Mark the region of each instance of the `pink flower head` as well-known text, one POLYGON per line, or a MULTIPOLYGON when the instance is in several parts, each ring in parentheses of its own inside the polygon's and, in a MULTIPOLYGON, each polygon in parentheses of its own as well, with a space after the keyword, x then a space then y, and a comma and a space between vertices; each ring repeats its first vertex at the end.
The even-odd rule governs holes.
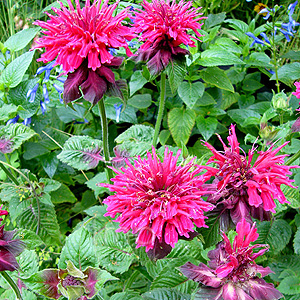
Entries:
MULTIPOLYGON (((275 197, 281 203, 289 203, 286 199, 281 189, 281 185, 284 184, 293 187, 289 178, 291 168, 295 168, 297 166, 288 166, 284 165, 284 157, 287 155, 276 155, 288 142, 275 149, 271 146, 267 151, 258 151, 258 156, 254 164, 252 161, 255 151, 254 145, 249 151, 247 157, 245 153, 240 153, 240 149, 235 132, 235 126, 231 125, 228 138, 229 146, 226 146, 220 137, 219 138, 224 148, 223 152, 217 150, 205 141, 205 145, 212 151, 213 155, 209 160, 208 164, 213 163, 217 164, 218 168, 207 167, 207 173, 216 177, 210 189, 217 192, 208 196, 208 201, 217 204, 217 209, 219 213, 229 213, 234 223, 237 224, 242 218, 246 218, 248 222, 252 222, 250 215, 261 220, 270 219, 270 212, 275 213, 275 209, 276 205, 274 201, 275 197)), ((224 214, 225 219, 227 214, 224 214)))
POLYGON ((296 92, 292 92, 292 94, 296 96, 298 100, 299 98, 300 100, 300 82, 295 82, 294 84, 296 87, 296 92))
POLYGON ((64 99, 66 103, 81 97, 79 87, 80 85, 85 99, 94 104, 98 102, 109 88, 118 87, 113 73, 111 67, 119 67, 122 62, 122 58, 114 57, 110 52, 110 48, 117 49, 121 47, 125 47, 127 55, 132 55, 128 47, 126 40, 131 40, 134 36, 126 26, 122 25, 123 20, 128 17, 128 11, 124 10, 114 16, 113 15, 118 3, 112 5, 108 5, 108 1, 95 0, 93 4, 90 4, 90 0, 86 0, 85 6, 81 9, 79 0, 76 0, 76 8, 73 7, 71 0, 67 0, 69 6, 69 10, 60 2, 60 9, 56 8, 51 8, 56 15, 47 14, 51 18, 47 22, 41 21, 36 21, 35 24, 45 29, 43 37, 38 41, 38 45, 34 48, 45 48, 46 51, 41 56, 40 60, 44 62, 50 62, 56 59, 56 64, 62 65, 65 72, 70 73, 64 87, 64 99))
POLYGON ((265 253, 268 249, 268 245, 263 245, 257 244, 250 247, 250 243, 256 241, 258 237, 257 230, 254 223, 251 228, 244 218, 237 225, 236 229, 237 233, 232 246, 227 236, 223 233, 223 241, 219 243, 215 250, 208 251, 209 267, 202 263, 198 267, 189 262, 180 268, 182 272, 186 277, 207 286, 205 291, 216 296, 212 300, 224 299, 225 300, 273 300, 283 298, 282 294, 274 288, 273 284, 267 283, 260 277, 264 277, 272 272, 269 267, 264 268, 255 263, 255 259, 265 253), (256 248, 263 248, 257 252, 252 251, 256 248))
POLYGON ((114 184, 103 184, 116 194, 109 197, 103 202, 108 205, 106 216, 114 217, 118 214, 116 221, 120 223, 120 227, 117 231, 127 232, 131 229, 133 234, 138 234, 136 241, 138 247, 145 246, 149 256, 160 258, 168 254, 177 242, 179 237, 188 239, 195 237, 194 227, 206 227, 204 220, 204 212, 212 209, 213 205, 202 200, 202 195, 206 193, 204 190, 203 185, 207 178, 202 175, 197 175, 204 169, 191 161, 183 166, 177 166, 176 164, 181 152, 180 149, 175 156, 166 148, 164 154, 164 160, 161 162, 156 153, 154 148, 152 148, 152 155, 148 151, 146 159, 139 158, 133 165, 126 159, 127 168, 113 169, 117 174, 112 180, 114 184))
POLYGON ((204 19, 198 11, 198 9, 192 8, 192 2, 188 2, 181 0, 177 5, 176 0, 171 1, 171 4, 169 0, 154 0, 150 3, 144 0, 142 5, 145 11, 137 10, 138 11, 133 18, 133 31, 138 34, 141 33, 139 40, 144 42, 138 52, 137 60, 148 61, 148 66, 152 74, 157 74, 167 66, 171 59, 179 55, 184 55, 189 53, 188 50, 181 48, 180 45, 195 47, 195 43, 191 38, 198 40, 198 38, 190 36, 187 32, 192 29, 196 35, 200 37, 202 36, 198 31, 203 24, 197 23, 201 20, 204 19))

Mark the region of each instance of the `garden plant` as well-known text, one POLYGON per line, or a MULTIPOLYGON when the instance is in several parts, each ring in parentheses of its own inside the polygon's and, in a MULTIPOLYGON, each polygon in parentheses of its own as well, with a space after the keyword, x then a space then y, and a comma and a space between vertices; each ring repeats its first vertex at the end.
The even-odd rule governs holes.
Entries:
POLYGON ((133 1, 81 0, 3 0, 0 4, 1 37, 0 44, 0 299, 15 300, 67 299, 72 300, 256 300, 300 300, 300 116, 300 53, 299 49, 300 5, 297 1, 268 1, 138 0, 133 1))

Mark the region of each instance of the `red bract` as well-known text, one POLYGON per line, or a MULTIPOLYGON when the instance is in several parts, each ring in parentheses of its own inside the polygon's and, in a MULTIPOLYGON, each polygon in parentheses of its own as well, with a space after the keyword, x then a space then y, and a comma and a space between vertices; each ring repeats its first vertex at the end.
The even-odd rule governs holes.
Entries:
POLYGON ((147 152, 147 159, 139 158, 132 166, 127 159, 127 168, 121 167, 120 171, 113 169, 117 174, 112 180, 114 184, 103 184, 116 194, 109 197, 103 202, 108 205, 106 216, 114 217, 118 214, 116 222, 120 222, 120 227, 117 231, 127 232, 131 229, 133 234, 139 233, 136 241, 137 247, 146 246, 146 251, 153 250, 149 252, 157 258, 160 258, 166 255, 177 242, 179 238, 192 238, 195 236, 194 231, 194 227, 206 227, 204 220, 204 212, 212 209, 214 206, 202 200, 202 195, 206 193, 203 187, 206 177, 198 174, 204 169, 191 161, 183 166, 176 165, 180 152, 179 150, 174 158, 172 153, 166 147, 163 163, 158 157, 153 147, 152 154, 147 152))
POLYGON ((145 11, 139 10, 133 18, 134 22, 133 31, 138 34, 141 33, 140 38, 144 43, 140 48, 138 52, 137 60, 148 61, 148 66, 152 74, 157 74, 165 68, 172 59, 179 55, 184 55, 190 53, 185 49, 181 48, 180 45, 195 47, 195 42, 190 38, 199 39, 194 37, 193 37, 186 32, 189 30, 193 30, 196 35, 200 37, 202 36, 198 31, 203 24, 197 23, 201 20, 204 19, 198 11, 198 9, 192 8, 192 2, 187 2, 182 0, 177 4, 175 0, 171 4, 169 0, 153 0, 150 4, 144 0, 142 5, 145 11))
POLYGON ((232 246, 227 236, 223 232, 223 241, 218 244, 216 249, 208 252, 209 263, 209 267, 202 263, 198 267, 189 262, 180 268, 182 272, 187 278, 200 282, 206 286, 205 293, 213 295, 212 300, 224 299, 225 300, 275 300, 284 297, 281 293, 274 288, 273 284, 267 283, 259 277, 264 277, 272 272, 269 267, 264 268, 256 264, 254 260, 265 253, 268 249, 268 245, 263 245, 257 244, 250 247, 250 243, 256 241, 258 237, 257 230, 254 223, 251 228, 249 224, 243 219, 237 225, 236 229, 237 233, 232 246), (252 250, 256 248, 264 248, 255 253, 252 250))
POLYGON ((288 166, 284 165, 284 157, 287 155, 276 155, 288 142, 275 149, 271 146, 267 151, 258 151, 258 156, 254 164, 252 161, 255 151, 254 145, 249 151, 247 157, 245 153, 241 153, 235 132, 235 127, 231 125, 228 138, 229 146, 226 146, 220 137, 219 138, 223 145, 224 151, 218 151, 212 146, 206 142, 205 145, 212 151, 213 155, 208 162, 217 164, 218 168, 207 167, 208 173, 216 178, 209 189, 217 191, 208 197, 208 201, 217 205, 217 209, 226 219, 226 213, 230 213, 231 218, 235 224, 245 217, 251 223, 251 216, 260 220, 269 219, 271 212, 275 213, 275 209, 276 205, 273 199, 277 199, 281 203, 288 203, 281 189, 282 184, 292 187, 291 182, 294 182, 287 177, 291 174, 290 169, 297 166, 288 166))
POLYGON ((39 61, 48 62, 56 59, 56 64, 61 64, 66 73, 72 72, 65 83, 64 98, 66 103, 81 97, 79 86, 81 86, 85 99, 94 104, 100 100, 108 88, 117 86, 114 75, 110 67, 119 67, 123 59, 114 57, 109 51, 110 48, 114 48, 125 47, 127 55, 131 55, 126 40, 131 40, 134 36, 127 27, 122 25, 123 20, 129 16, 127 10, 123 10, 117 15, 113 16, 117 3, 108 6, 108 0, 102 1, 97 0, 91 5, 89 0, 86 1, 86 5, 81 9, 79 0, 76 0, 76 7, 74 8, 70 0, 67 0, 70 8, 68 10, 60 1, 60 9, 52 8, 56 15, 47 14, 51 18, 47 22, 37 21, 34 23, 47 30, 42 33, 46 34, 38 41, 38 45, 34 48, 46 48, 39 61))

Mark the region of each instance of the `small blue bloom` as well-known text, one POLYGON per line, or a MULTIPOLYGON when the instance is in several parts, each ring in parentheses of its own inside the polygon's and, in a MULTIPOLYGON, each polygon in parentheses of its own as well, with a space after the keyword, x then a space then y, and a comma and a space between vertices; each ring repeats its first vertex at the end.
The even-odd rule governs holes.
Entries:
POLYGON ((266 13, 266 15, 262 18, 265 20, 267 20, 270 16, 270 10, 267 8, 262 9, 259 13, 260 15, 266 13))
POLYGON ((59 99, 62 104, 63 104, 63 100, 61 96, 64 90, 63 89, 63 88, 58 85, 54 83, 53 86, 59 94, 59 99))
POLYGON ((67 78, 65 77, 63 77, 59 76, 55 79, 63 83, 65 82, 67 78))
POLYGON ((117 50, 114 48, 110 48, 108 49, 110 54, 114 56, 118 55, 117 54, 117 50))
POLYGON ((114 104, 114 106, 116 113, 116 121, 118 124, 120 116, 122 108, 123 105, 121 103, 120 105, 114 104))
POLYGON ((290 17, 293 15, 295 8, 298 3, 298 1, 294 1, 296 2, 290 4, 288 7, 288 12, 290 13, 288 13, 290 17))
POLYGON ((293 34, 291 32, 281 29, 280 28, 280 32, 283 33, 288 43, 289 42, 291 41, 290 36, 293 37, 293 34))
POLYGON ((50 102, 48 91, 46 84, 44 82, 43 87, 43 94, 46 105, 47 104, 50 102))
POLYGON ((43 82, 47 82, 49 80, 50 76, 50 74, 54 66, 55 62, 56 61, 52 61, 52 62, 48 64, 45 66, 38 68, 35 76, 42 74, 44 71, 45 73, 45 74, 43 82))
POLYGON ((19 115, 17 115, 13 118, 8 120, 6 124, 6 125, 13 124, 17 123, 18 119, 20 118, 19 115))
POLYGON ((37 83, 33 88, 28 90, 26 97, 28 99, 29 97, 29 102, 32 103, 34 102, 36 95, 37 90, 39 86, 39 83, 37 83))
POLYGON ((22 123, 23 124, 26 126, 29 126, 31 123, 31 117, 27 118, 25 118, 22 123))
MULTIPOLYGON (((267 39, 264 41, 256 37, 253 33, 249 32, 247 32, 246 35, 247 35, 252 38, 253 38, 253 41, 251 45, 249 46, 252 47, 255 45, 253 44, 261 44, 263 45, 270 44, 270 41, 267 39)), ((262 36, 264 37, 263 34, 262 36)))
POLYGON ((40 105, 43 116, 44 115, 46 111, 47 110, 46 105, 43 101, 40 101, 40 105))
POLYGON ((137 41, 128 41, 128 46, 132 48, 136 48, 136 47, 138 43, 137 41))
POLYGON ((267 36, 263 31, 261 34, 260 32, 260 36, 264 38, 265 42, 268 42, 266 43, 270 44, 270 42, 267 36))
POLYGON ((275 73, 273 70, 265 68, 270 74, 274 75, 275 73))

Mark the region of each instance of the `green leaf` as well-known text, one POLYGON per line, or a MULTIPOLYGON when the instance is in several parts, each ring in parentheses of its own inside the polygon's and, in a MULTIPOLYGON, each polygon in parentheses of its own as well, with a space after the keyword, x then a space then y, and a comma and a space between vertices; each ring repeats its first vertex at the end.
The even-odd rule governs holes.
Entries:
POLYGON ((287 277, 282 280, 277 288, 279 291, 285 294, 290 295, 300 294, 300 278, 296 276, 291 276, 287 277))
POLYGON ((73 136, 68 139, 64 145, 61 153, 57 157, 63 162, 79 170, 86 170, 97 167, 99 161, 103 159, 102 155, 100 154, 102 147, 102 141, 94 139, 88 136, 73 136))
POLYGON ((128 100, 127 104, 139 109, 143 109, 147 108, 151 105, 152 101, 151 95, 149 94, 139 94, 134 96, 128 100))
POLYGON ((146 300, 190 300, 191 298, 191 296, 187 294, 184 294, 173 288, 157 288, 143 294, 142 293, 142 298, 146 300))
POLYGON ((121 149, 125 149, 129 152, 131 156, 141 155, 145 153, 147 150, 151 149, 152 142, 154 134, 154 130, 152 127, 143 125, 133 125, 128 129, 121 134, 115 139, 116 143, 120 144, 121 145, 121 149))
POLYGON ((168 65, 166 69, 166 72, 168 76, 169 85, 171 90, 172 94, 175 94, 179 86, 183 80, 187 72, 185 62, 178 60, 172 60, 168 65))
POLYGON ((172 250, 168 255, 167 258, 181 258, 185 256, 189 256, 196 260, 200 261, 203 259, 201 253, 203 249, 203 245, 201 241, 196 237, 194 239, 190 241, 184 240, 180 240, 176 243, 174 248, 172 250))
POLYGON ((242 54, 242 50, 241 46, 237 45, 232 39, 224 37, 219 37, 209 48, 212 50, 221 50, 223 49, 230 52, 235 53, 242 54))
POLYGON ((234 93, 234 88, 226 74, 225 71, 217 67, 212 67, 204 69, 200 73, 202 77, 202 78, 205 82, 217 87, 234 93))
POLYGON ((37 133, 25 125, 16 123, 17 124, 9 124, 0 128, 0 137, 7 139, 5 140, 10 140, 11 144, 9 153, 10 152, 12 152, 20 147, 24 142, 28 140, 35 135, 37 133))
POLYGON ((65 269, 67 265, 66 262, 70 259, 76 267, 83 270, 89 266, 96 266, 96 262, 95 249, 92 237, 88 231, 83 227, 82 227, 71 234, 67 237, 66 242, 62 250, 58 266, 62 269, 65 269))
POLYGON ((214 99, 209 93, 205 92, 204 92, 203 96, 199 99, 198 100, 195 105, 196 107, 200 106, 204 106, 215 105, 216 103, 216 101, 214 99))
POLYGON ((147 83, 147 79, 143 77, 142 72, 143 71, 139 70, 137 71, 136 71, 132 74, 131 79, 129 83, 130 92, 130 96, 132 96, 135 92, 139 90, 147 83))
POLYGON ((38 27, 34 27, 36 28, 30 28, 24 29, 13 35, 4 43, 4 46, 8 49, 12 51, 18 51, 24 49, 28 44, 36 35, 39 32, 40 28, 38 27))
POLYGON ((243 127, 250 125, 258 125, 260 122, 261 115, 256 112, 251 110, 241 109, 235 109, 227 111, 228 115, 230 116, 232 120, 243 127))
POLYGON ((203 83, 199 82, 195 82, 193 83, 184 81, 183 83, 182 81, 178 88, 178 93, 180 97, 187 106, 191 109, 192 109, 195 104, 203 95, 205 87, 203 83))
POLYGON ((204 25, 206 29, 211 28, 222 23, 225 19, 226 17, 226 13, 224 12, 216 14, 209 14, 206 20, 205 21, 205 25, 204 25))
POLYGON ((218 121, 217 119, 213 117, 209 117, 205 118, 203 116, 199 115, 196 119, 197 128, 199 129, 200 133, 206 141, 209 140, 209 139, 216 131, 218 123, 218 121))
POLYGON ((78 200, 77 199, 74 194, 73 194, 69 188, 69 187, 62 183, 61 182, 61 186, 57 189, 54 191, 53 191, 50 193, 52 202, 55 204, 58 204, 66 202, 73 203, 74 203, 78 200))
POLYGON ((19 270, 19 276, 22 278, 28 278, 33 274, 38 271, 39 266, 38 265, 38 259, 37 255, 34 250, 29 250, 25 249, 20 255, 18 258, 18 262, 20 266, 19 270))
POLYGON ((245 61, 245 63, 251 66, 269 68, 273 67, 272 66, 270 63, 270 57, 264 53, 258 52, 253 52, 255 53, 251 53, 251 55, 245 61))
POLYGON ((185 146, 186 145, 189 139, 192 130, 195 124, 195 122, 196 116, 194 111, 192 110, 186 110, 182 107, 183 108, 174 108, 169 112, 168 117, 168 123, 171 134, 177 146, 180 146, 182 142, 185 146))
POLYGON ((57 154, 56 152, 52 152, 46 155, 41 158, 41 163, 44 170, 49 177, 52 178, 55 174, 58 167, 59 161, 57 158, 57 154))
POLYGON ((282 190, 287 200, 290 202, 289 206, 290 206, 295 209, 296 209, 300 208, 300 197, 299 190, 298 190, 295 188, 294 188, 284 185, 282 188, 282 190))
POLYGON ((277 254, 284 249, 284 248, 288 243, 291 237, 292 232, 291 227, 285 220, 281 219, 278 219, 272 222, 270 221, 264 221, 257 225, 257 226, 259 237, 256 242, 258 244, 269 244, 270 248, 270 254, 277 254))
POLYGON ((298 228, 293 241, 294 248, 294 252, 297 254, 300 254, 300 227, 298 227, 298 228))
POLYGON ((95 237, 96 253, 99 264, 103 267, 110 271, 118 273, 123 273, 128 270, 133 261, 133 260, 137 258, 128 242, 124 233, 120 232, 116 232, 117 227, 118 229, 118 224, 110 222, 101 230, 97 233, 95 237))
MULTIPOLYGON (((288 85, 292 83, 292 81, 296 80, 300 78, 300 63, 298 62, 294 62, 289 64, 284 64, 283 66, 278 69, 278 77, 283 83, 288 84, 288 85)), ((275 80, 276 78, 275 74, 269 79, 271 80, 275 80)))
POLYGON ((251 79, 245 79, 243 82, 243 87, 242 85, 243 90, 248 91, 255 91, 265 86, 258 81, 251 79))
POLYGON ((4 84, 6 86, 10 88, 16 87, 22 80, 23 77, 32 61, 34 54, 35 51, 31 51, 25 53, 18 57, 9 64, 3 71, 0 76, 0 84, 4 84))
POLYGON ((18 229, 16 238, 17 238, 21 239, 29 250, 33 250, 37 247, 42 245, 43 243, 42 239, 34 232, 30 230, 26 229, 18 229))
POLYGON ((239 94, 238 93, 234 93, 224 90, 222 90, 222 97, 221 101, 217 101, 218 105, 218 108, 220 108, 224 110, 228 109, 231 105, 237 102, 238 102, 239 96, 239 94))
POLYGON ((248 30, 248 25, 244 22, 240 20, 236 19, 228 19, 223 22, 228 23, 229 23, 229 26, 241 32, 246 33, 248 30))
POLYGON ((235 55, 228 51, 222 50, 206 50, 201 53, 201 58, 196 60, 199 65, 209 67, 224 65, 240 64, 244 64, 244 62, 235 55))
POLYGON ((96 197, 100 194, 107 192, 108 192, 108 189, 99 185, 101 183, 106 183, 107 181, 106 173, 105 172, 101 172, 91 179, 85 183, 88 187, 94 191, 95 197, 96 197))
POLYGON ((36 200, 34 198, 31 205, 21 212, 20 216, 16 220, 18 225, 23 228, 36 232, 38 224, 38 220, 40 221, 39 232, 38 234, 41 238, 47 245, 51 245, 58 242, 60 233, 56 215, 54 208, 50 205, 40 202, 38 207, 36 200), (38 215, 40 210, 40 216, 38 215))
POLYGON ((3 104, 0 109, 0 121, 6 121, 11 118, 15 116, 17 111, 18 111, 18 107, 13 104, 3 104))
POLYGON ((221 239, 220 231, 219 226, 220 228, 219 221, 219 216, 213 215, 212 216, 209 212, 207 215, 208 218, 205 222, 208 227, 209 228, 201 228, 196 230, 203 236, 203 240, 205 241, 204 247, 207 248, 213 245, 216 245, 221 239))

